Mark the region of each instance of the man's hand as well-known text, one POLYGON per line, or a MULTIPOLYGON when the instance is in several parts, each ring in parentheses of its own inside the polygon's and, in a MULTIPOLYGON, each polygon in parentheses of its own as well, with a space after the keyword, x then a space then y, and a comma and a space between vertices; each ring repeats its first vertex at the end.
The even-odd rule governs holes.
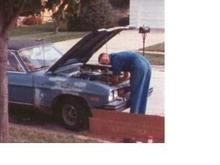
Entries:
POLYGON ((120 77, 120 82, 126 81, 130 79, 130 73, 128 72, 124 72, 122 77, 120 77))

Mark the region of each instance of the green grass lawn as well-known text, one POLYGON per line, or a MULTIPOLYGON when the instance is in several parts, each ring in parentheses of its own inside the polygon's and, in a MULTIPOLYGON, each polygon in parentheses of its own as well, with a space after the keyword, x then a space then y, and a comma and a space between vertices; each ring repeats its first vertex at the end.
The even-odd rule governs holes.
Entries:
POLYGON ((99 143, 98 141, 87 139, 83 139, 70 134, 60 133, 54 132, 50 132, 38 130, 33 130, 29 128, 24 128, 10 127, 9 133, 10 135, 10 143, 99 143))
MULTIPOLYGON (((153 53, 146 53, 145 51, 145 57, 149 60, 152 65, 163 65, 165 64, 164 59, 165 61, 164 57, 165 59, 164 52, 164 42, 160 43, 146 47, 145 50, 146 51, 150 51, 153 53)), ((142 54, 143 48, 138 50, 140 51, 139 52, 142 54)))
POLYGON ((164 59, 164 55, 158 54, 153 54, 145 53, 145 57, 149 60, 152 65, 164 65, 165 64, 164 59))
MULTIPOLYGON (((160 52, 164 52, 165 50, 164 45, 165 47, 164 42, 163 42, 161 43, 160 43, 146 47, 145 50, 146 51, 153 51, 160 52)), ((142 49, 144 48, 140 49, 140 51, 144 50, 142 49)))
POLYGON ((66 31, 64 27, 61 27, 59 32, 55 34, 54 31, 54 27, 52 23, 49 23, 40 25, 35 25, 24 27, 18 27, 13 30, 10 35, 11 38, 14 39, 45 39, 46 41, 53 42, 57 42, 66 40, 71 39, 79 38, 85 35, 87 33, 85 32, 76 32, 66 31))

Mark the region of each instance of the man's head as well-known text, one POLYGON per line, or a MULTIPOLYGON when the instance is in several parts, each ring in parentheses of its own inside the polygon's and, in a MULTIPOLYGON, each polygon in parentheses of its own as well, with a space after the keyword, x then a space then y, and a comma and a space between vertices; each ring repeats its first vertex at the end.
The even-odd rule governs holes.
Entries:
POLYGON ((106 65, 110 65, 110 59, 109 54, 105 53, 101 53, 98 58, 98 62, 101 64, 106 65))

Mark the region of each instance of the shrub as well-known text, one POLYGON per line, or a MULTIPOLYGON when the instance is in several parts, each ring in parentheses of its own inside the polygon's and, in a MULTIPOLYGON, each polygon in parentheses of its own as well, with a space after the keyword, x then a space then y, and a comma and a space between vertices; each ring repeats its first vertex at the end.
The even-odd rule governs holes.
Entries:
POLYGON ((114 8, 129 8, 129 4, 130 0, 109 0, 111 4, 114 8))
POLYGON ((81 30, 83 31, 94 30, 102 28, 108 28, 113 26, 114 22, 114 13, 113 13, 111 4, 106 0, 91 0, 93 1, 89 1, 86 5, 81 8, 81 12, 79 16, 80 17, 73 16, 68 18, 68 26, 69 30, 81 30))
POLYGON ((25 25, 29 25, 42 24, 42 18, 38 16, 32 16, 24 18, 25 19, 21 22, 25 25))
POLYGON ((121 26, 125 26, 129 25, 129 17, 123 17, 118 20, 118 25, 121 26))

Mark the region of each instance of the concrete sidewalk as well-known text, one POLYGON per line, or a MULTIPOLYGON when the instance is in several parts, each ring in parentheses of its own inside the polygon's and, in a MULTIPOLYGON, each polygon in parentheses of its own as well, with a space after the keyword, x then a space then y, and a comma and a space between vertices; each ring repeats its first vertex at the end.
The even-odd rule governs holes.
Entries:
MULTIPOLYGON (((103 52, 108 52, 108 53, 121 51, 128 50, 135 51, 143 47, 142 42, 142 36, 136 30, 132 30, 130 31, 124 31, 119 34, 109 41, 109 42, 96 52, 90 60, 89 63, 97 63, 97 59, 99 54, 103 52)), ((164 67, 162 66, 152 66, 152 74, 151 85, 154 89, 153 94, 149 97, 148 102, 148 106, 146 114, 157 115, 164 116, 164 67)), ((146 42, 146 46, 148 46, 156 44, 164 41, 164 32, 162 31, 151 31, 151 33, 147 35, 146 42)), ((56 48, 57 47, 64 53, 80 40, 81 39, 75 39, 73 40, 69 40, 56 43, 55 44, 56 48)), ((129 112, 129 109, 125 111, 129 112)))
POLYGON ((152 74, 151 85, 154 89, 152 95, 149 97, 148 102, 148 106, 146 114, 157 115, 164 116, 164 89, 165 91, 164 84, 164 67, 162 67, 152 66, 152 74))

